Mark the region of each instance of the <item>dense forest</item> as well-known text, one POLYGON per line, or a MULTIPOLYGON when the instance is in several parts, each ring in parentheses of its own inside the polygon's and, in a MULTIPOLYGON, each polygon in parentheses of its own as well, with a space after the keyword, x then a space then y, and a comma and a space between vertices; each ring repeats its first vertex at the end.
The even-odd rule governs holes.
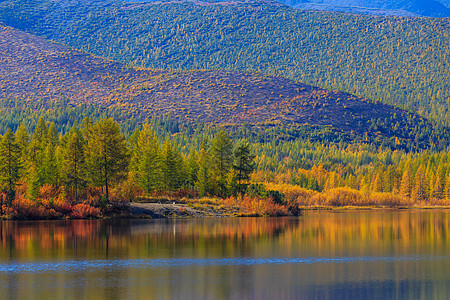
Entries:
POLYGON ((58 133, 55 123, 48 123, 42 116, 31 133, 23 124, 14 132, 9 130, 2 136, 0 146, 1 212, 7 216, 14 218, 56 218, 66 214, 75 217, 95 217, 135 199, 153 197, 185 199, 204 197, 213 197, 226 204, 232 204, 256 214, 297 214, 300 206, 343 206, 347 205, 366 206, 380 205, 384 206, 445 205, 450 201, 450 156, 449 152, 410 154, 399 151, 384 150, 360 144, 333 144, 327 145, 299 139, 281 144, 276 140, 266 143, 249 143, 242 139, 232 138, 232 134, 221 127, 204 135, 188 142, 189 134, 185 132, 163 137, 159 134, 163 128, 155 122, 139 125, 127 139, 116 122, 111 119, 100 119, 95 122, 86 116, 80 125, 76 121, 71 129, 63 135, 58 133))
POLYGON ((450 81, 448 69, 450 45, 448 30, 449 26, 448 19, 384 17, 296 10, 279 4, 258 2, 241 4, 199 5, 192 3, 170 3, 165 4, 86 1, 81 2, 20 0, 16 1, 1 1, 0 6, 0 20, 8 25, 37 34, 91 53, 126 63, 139 66, 175 69, 217 69, 261 71, 266 74, 275 74, 327 88, 337 89, 416 111, 423 116, 448 125, 448 111, 450 95, 448 85, 450 81))
POLYGON ((293 140, 300 137, 323 143, 334 142, 341 143, 358 142, 375 145, 394 150, 417 151, 424 149, 435 151, 446 150, 450 136, 450 132, 447 127, 434 124, 428 120, 413 113, 384 104, 337 91, 329 91, 281 77, 268 76, 258 73, 244 73, 220 71, 167 71, 154 69, 132 68, 66 47, 12 28, 0 27, 0 50, 2 63, 0 67, 0 111, 2 115, 0 122, 0 133, 6 132, 7 128, 15 129, 22 123, 32 131, 40 116, 45 116, 47 120, 55 122, 59 131, 66 133, 76 121, 81 122, 85 116, 93 118, 110 117, 121 123, 125 134, 129 135, 135 126, 155 116, 170 116, 180 124, 190 124, 192 128, 206 127, 212 123, 230 127, 251 126, 245 133, 251 141, 268 141, 272 139, 293 140))
POLYGON ((338 11, 350 13, 355 13, 381 15, 408 16, 446 17, 450 16, 450 10, 448 0, 431 0, 427 1, 419 0, 411 0, 407 1, 397 0, 328 0, 281 0, 281 2, 296 8, 332 11, 338 11))

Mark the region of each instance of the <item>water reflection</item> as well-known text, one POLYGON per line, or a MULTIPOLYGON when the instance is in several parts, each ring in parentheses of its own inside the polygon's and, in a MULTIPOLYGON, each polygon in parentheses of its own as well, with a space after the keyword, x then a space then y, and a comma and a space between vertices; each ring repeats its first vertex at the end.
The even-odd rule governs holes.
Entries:
POLYGON ((234 218, 183 220, 156 220, 0 222, 0 282, 3 298, 46 298, 101 299, 148 298, 262 299, 305 298, 309 299, 378 298, 406 299, 410 298, 443 299, 450 295, 450 242, 447 237, 450 221, 448 211, 427 211, 374 212, 360 213, 310 213, 299 218, 234 218))

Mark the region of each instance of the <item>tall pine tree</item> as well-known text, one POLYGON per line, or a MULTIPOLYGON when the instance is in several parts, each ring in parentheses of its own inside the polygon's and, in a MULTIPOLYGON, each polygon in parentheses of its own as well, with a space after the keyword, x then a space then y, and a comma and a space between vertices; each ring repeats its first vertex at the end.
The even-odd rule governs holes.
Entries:
POLYGON ((235 171, 235 174, 237 182, 237 192, 241 194, 245 193, 248 183, 247 183, 250 178, 250 174, 254 171, 255 167, 254 160, 255 156, 250 153, 250 147, 248 143, 241 143, 236 149, 234 153, 234 162, 233 167, 235 171))
POLYGON ((219 190, 219 196, 223 197, 227 197, 227 184, 228 174, 231 169, 233 158, 232 156, 233 152, 233 145, 229 136, 227 132, 223 128, 217 133, 212 141, 211 154, 214 178, 217 183, 219 190))
POLYGON ((21 160, 21 150, 19 146, 15 140, 15 136, 9 128, 8 130, 2 138, 0 144, 0 182, 3 188, 7 193, 7 201, 10 206, 15 196, 15 189, 17 182, 20 178, 20 172, 22 167, 21 160))
POLYGON ((101 119, 94 124, 89 130, 87 151, 91 180, 95 186, 100 186, 105 188, 105 195, 108 202, 109 200, 109 190, 112 184, 126 177, 128 169, 129 156, 125 138, 120 131, 118 124, 111 119, 101 119))
POLYGON ((66 186, 72 190, 73 199, 78 202, 78 194, 80 188, 85 186, 87 182, 87 173, 86 166, 85 147, 86 147, 84 138, 80 130, 74 126, 67 135, 67 139, 65 144, 62 150, 63 152, 62 168, 63 176, 63 180, 66 186))

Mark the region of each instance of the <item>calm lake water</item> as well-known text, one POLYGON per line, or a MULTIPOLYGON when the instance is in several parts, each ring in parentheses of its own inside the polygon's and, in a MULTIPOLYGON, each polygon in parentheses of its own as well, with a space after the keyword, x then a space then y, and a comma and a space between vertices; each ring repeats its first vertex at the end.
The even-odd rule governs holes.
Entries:
POLYGON ((0 222, 0 298, 11 299, 280 299, 450 299, 450 211, 441 210, 413 211, 385 211, 367 212, 311 213, 295 218, 218 218, 173 220, 65 221, 14 222, 8 221, 0 222))

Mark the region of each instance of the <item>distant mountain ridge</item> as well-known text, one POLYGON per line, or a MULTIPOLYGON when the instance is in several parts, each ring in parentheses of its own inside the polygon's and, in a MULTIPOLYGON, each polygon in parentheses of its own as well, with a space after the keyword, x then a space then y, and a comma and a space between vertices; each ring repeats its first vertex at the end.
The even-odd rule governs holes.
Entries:
MULTIPOLYGON (((362 0, 278 0, 279 2, 300 9, 330 11, 337 11, 349 13, 354 13, 389 16, 411 16, 418 17, 422 16, 429 17, 450 17, 450 0, 362 0)), ((186 2, 199 3, 203 2, 232 3, 241 3, 252 2, 248 0, 240 1, 214 0, 204 0, 206 1, 194 0, 173 1, 167 0, 119 0, 126 2, 142 2, 146 1, 153 2, 161 2, 166 3, 170 2, 177 3, 186 2)))
MULTIPOLYGON (((415 142, 418 131, 428 143, 432 127, 431 123, 419 116, 385 104, 374 102, 345 93, 326 90, 284 78, 264 75, 256 73, 244 73, 224 71, 168 71, 155 69, 129 68, 124 65, 87 54, 11 28, 0 26, 0 99, 4 105, 14 107, 20 106, 24 108, 31 103, 38 101, 55 101, 66 98, 72 106, 93 104, 105 107, 123 109, 131 115, 142 118, 169 114, 180 121, 221 124, 245 124, 271 126, 294 124, 309 126, 328 126, 334 130, 369 138, 383 137, 388 138, 398 145, 415 142)), ((8 107, 0 107, 0 111, 8 107)))
POLYGON ((415 16, 440 17, 450 17, 450 1, 446 0, 363 0, 279 0, 283 3, 297 8, 347 12, 352 13, 361 13, 379 15, 415 16))
POLYGON ((450 8, 450 0, 436 0, 438 1, 447 7, 450 8))

